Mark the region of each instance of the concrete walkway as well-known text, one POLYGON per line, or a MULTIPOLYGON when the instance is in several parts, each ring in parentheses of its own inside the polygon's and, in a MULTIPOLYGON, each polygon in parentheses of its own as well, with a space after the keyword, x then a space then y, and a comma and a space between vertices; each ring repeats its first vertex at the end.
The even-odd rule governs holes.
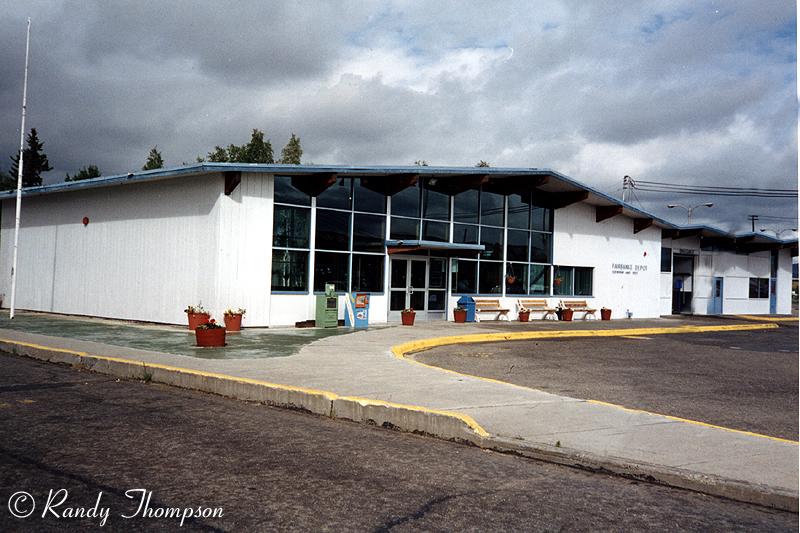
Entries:
MULTIPOLYGON (((75 361, 64 357, 75 353, 115 359, 93 369, 137 377, 136 371, 112 370, 118 359, 159 366, 156 380, 248 399, 264 399, 249 392, 207 385, 222 375, 240 378, 238 387, 259 382, 284 385, 291 398, 283 403, 323 414, 371 422, 473 442, 477 445, 567 464, 605 470, 741 500, 796 511, 798 502, 798 443, 731 430, 587 400, 559 396, 532 389, 428 367, 400 357, 390 349, 404 343, 413 348, 420 340, 448 334, 471 335, 531 333, 535 328, 500 324, 460 325, 428 323, 411 327, 383 328, 324 338, 303 346, 296 355, 281 358, 216 360, 145 351, 10 330, 0 330, 0 348, 45 359, 75 361), (414 419, 419 417, 440 418, 452 415, 464 429, 414 419), (185 373, 171 380, 165 375, 182 369, 194 372, 197 384, 185 373), (313 396, 314 404, 302 401, 302 394, 313 396), (382 412, 354 412, 379 406, 382 412), (391 416, 392 409, 403 411, 402 416, 391 416), (331 407, 320 404, 322 397, 331 407)), ((599 329, 602 335, 627 334, 619 327, 679 328, 683 321, 659 320, 566 325, 544 324, 538 330, 560 334, 566 327, 570 336, 585 328, 599 329)), ((717 326, 740 326, 735 321, 716 321, 717 326)), ((744 327, 759 327, 751 322, 744 327)))

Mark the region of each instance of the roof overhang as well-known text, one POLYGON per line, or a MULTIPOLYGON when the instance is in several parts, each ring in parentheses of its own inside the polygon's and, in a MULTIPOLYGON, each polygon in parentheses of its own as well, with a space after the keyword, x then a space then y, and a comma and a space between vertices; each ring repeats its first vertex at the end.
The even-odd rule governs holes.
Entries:
POLYGON ((422 240, 386 240, 387 253, 391 255, 401 253, 425 252, 432 251, 441 253, 445 255, 476 254, 485 251, 485 246, 483 245, 452 243, 422 240))

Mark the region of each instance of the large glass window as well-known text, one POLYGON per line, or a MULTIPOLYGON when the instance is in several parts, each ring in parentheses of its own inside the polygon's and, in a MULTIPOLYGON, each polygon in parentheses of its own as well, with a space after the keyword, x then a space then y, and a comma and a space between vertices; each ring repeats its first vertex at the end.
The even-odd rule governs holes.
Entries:
POLYGON ((479 269, 479 293, 484 294, 496 294, 502 292, 501 277, 501 269, 503 264, 499 262, 495 262, 481 261, 479 269))
POLYGON ((530 229, 535 231, 552 232, 553 209, 547 208, 532 206, 531 211, 531 224, 530 229))
POLYGON ((459 193, 454 196, 454 221, 477 224, 479 221, 479 196, 480 194, 478 190, 469 190, 459 193))
POLYGON ((554 268, 553 281, 553 294, 567 296, 591 296, 593 289, 593 268, 589 267, 579 267, 557 266, 554 268))
POLYGON ((352 291, 379 292, 383 292, 384 276, 384 255, 352 254, 352 291))
POLYGON ((350 221, 351 213, 348 211, 336 211, 325 209, 317 209, 316 218, 315 245, 316 249, 331 250, 338 250, 347 251, 349 248, 350 230, 350 221))
POLYGON ((450 220, 450 197, 449 195, 429 188, 430 179, 424 181, 423 196, 423 218, 430 219, 448 221, 450 220))
POLYGON ((308 248, 309 244, 310 224, 310 209, 299 207, 279 205, 275 205, 274 216, 273 239, 273 247, 300 248, 308 248))
POLYGON ((309 253, 306 251, 297 251, 281 249, 274 249, 272 256, 272 274, 271 278, 273 291, 289 291, 304 292, 308 290, 308 257, 309 253))
POLYGON ((355 213, 353 227, 353 250, 356 251, 383 253, 385 244, 385 232, 386 216, 355 213))
POLYGON ((529 258, 528 249, 530 234, 530 232, 526 231, 515 230, 509 229, 507 232, 508 243, 507 244, 507 261, 517 261, 528 262, 529 258))
POLYGON ((335 209, 350 210, 352 206, 352 178, 340 178, 331 186, 317 196, 317 207, 333 208, 335 209))
POLYGON ((390 235, 391 239, 400 240, 419 240, 420 230, 420 220, 418 219, 396 217, 392 216, 391 219, 390 235))
POLYGON ((522 194, 513 194, 508 196, 508 228, 514 228, 524 229, 526 230, 530 228, 530 193, 524 193, 522 194))
POLYGON ((359 211, 375 213, 386 213, 386 198, 384 195, 362 186, 360 178, 353 180, 353 194, 354 210, 359 211))
POLYGON ((531 256, 530 261, 534 263, 551 263, 552 251, 552 234, 547 233, 531 232, 531 256))
POLYGON ((393 215, 420 218, 421 214, 421 190, 418 184, 406 188, 392 196, 391 211, 393 215))
POLYGON ((542 265, 532 264, 530 266, 529 281, 529 294, 536 295, 550 295, 550 277, 551 267, 548 265, 542 265))
POLYGON ((554 270, 553 281, 553 295, 564 295, 568 296, 572 295, 573 273, 573 268, 571 267, 556 266, 554 270))
POLYGON ((485 248, 481 255, 481 259, 492 260, 503 260, 503 229, 491 227, 481 226, 480 231, 480 244, 484 245, 485 248))
POLYGON ((457 259, 453 259, 454 266, 451 284, 453 292, 459 294, 475 294, 477 291, 477 268, 478 262, 473 260, 457 259))
POLYGON ((274 194, 274 201, 277 203, 282 203, 299 205, 310 206, 311 202, 311 197, 304 193, 292 185, 292 178, 288 176, 274 176, 274 183, 275 187, 274 194))
POLYGON ((334 283, 337 291, 344 292, 348 290, 348 268, 349 254, 345 253, 327 252, 316 251, 315 255, 314 268, 314 290, 318 292, 324 292, 326 283, 334 283))
POLYGON ((454 224, 454 229, 453 242, 457 243, 478 244, 478 225, 454 224))
POLYGON ((481 216, 480 221, 481 225, 504 226, 504 196, 500 194, 482 190, 480 196, 480 210, 481 216))
POLYGON ((507 266, 505 280, 507 294, 526 294, 527 289, 528 267, 527 263, 508 263, 507 266))
POLYGON ((593 277, 593 269, 586 267, 576 267, 574 270, 574 295, 579 296, 591 296, 593 289, 592 283, 593 277))
POLYGON ((422 239, 430 241, 445 242, 449 242, 449 230, 450 228, 449 223, 430 221, 425 220, 423 223, 423 228, 422 239))

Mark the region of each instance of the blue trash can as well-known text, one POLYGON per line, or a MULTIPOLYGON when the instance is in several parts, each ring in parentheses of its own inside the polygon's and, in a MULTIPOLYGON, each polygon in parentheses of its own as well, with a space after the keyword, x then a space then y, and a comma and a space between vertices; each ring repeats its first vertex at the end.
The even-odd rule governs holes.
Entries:
POLYGON ((457 302, 458 306, 463 307, 466 311, 466 322, 475 322, 475 302, 473 298, 468 296, 462 296, 457 302))

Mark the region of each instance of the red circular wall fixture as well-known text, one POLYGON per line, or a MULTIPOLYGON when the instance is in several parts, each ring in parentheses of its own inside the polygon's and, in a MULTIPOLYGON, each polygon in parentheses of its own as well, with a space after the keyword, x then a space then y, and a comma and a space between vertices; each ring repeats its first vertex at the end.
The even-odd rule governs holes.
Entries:
POLYGON ((89 222, 89 218, 87 217, 83 217, 82 222, 84 226, 87 226, 89 222))

